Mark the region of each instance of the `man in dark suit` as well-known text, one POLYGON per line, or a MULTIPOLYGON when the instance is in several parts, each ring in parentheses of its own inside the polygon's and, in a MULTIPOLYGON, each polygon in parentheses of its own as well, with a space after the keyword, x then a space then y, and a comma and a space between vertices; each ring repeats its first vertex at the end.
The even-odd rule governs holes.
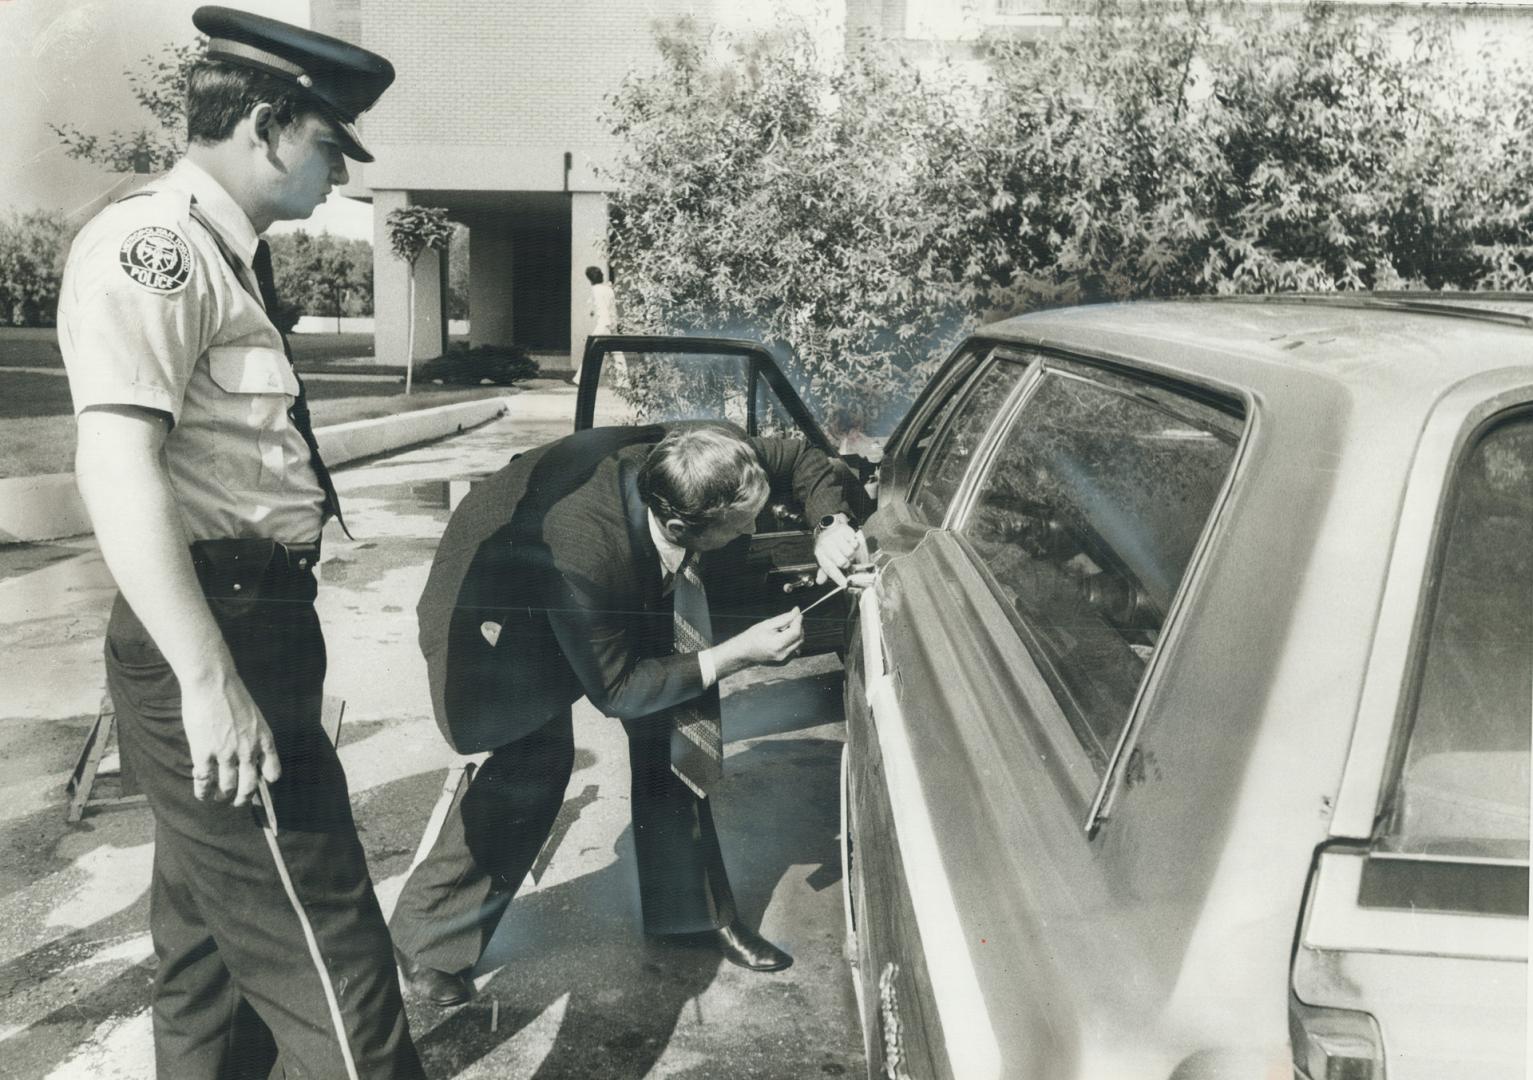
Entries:
POLYGON ((634 833, 645 932, 711 945, 736 964, 760 971, 786 967, 792 959, 743 924, 737 916, 705 791, 723 753, 717 726, 718 679, 751 665, 785 661, 802 643, 798 610, 753 625, 725 642, 711 646, 696 562, 749 531, 771 492, 791 493, 820 524, 815 553, 823 573, 839 583, 857 548, 842 482, 825 456, 795 439, 750 439, 723 424, 688 424, 581 431, 523 455, 469 492, 447 525, 417 612, 438 726, 459 753, 493 750, 453 808, 431 850, 409 878, 390 921, 400 965, 412 993, 444 1006, 467 1000, 471 989, 464 973, 476 963, 552 828, 574 765, 571 704, 581 696, 623 722, 629 739, 634 833))

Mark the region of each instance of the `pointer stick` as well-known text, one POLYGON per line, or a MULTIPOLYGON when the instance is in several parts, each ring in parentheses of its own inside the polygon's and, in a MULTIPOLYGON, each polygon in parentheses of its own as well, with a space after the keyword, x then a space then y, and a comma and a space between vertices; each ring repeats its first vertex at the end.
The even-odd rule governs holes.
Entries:
POLYGON ((821 603, 846 589, 848 584, 843 583, 825 594, 821 597, 800 611, 801 616, 806 614, 821 603))

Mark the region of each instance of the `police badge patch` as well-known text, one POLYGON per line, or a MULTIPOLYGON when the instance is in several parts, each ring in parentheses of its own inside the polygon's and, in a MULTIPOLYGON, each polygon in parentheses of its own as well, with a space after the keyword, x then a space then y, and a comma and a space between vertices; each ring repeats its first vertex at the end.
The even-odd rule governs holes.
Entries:
POLYGON ((177 292, 186 285, 191 273, 192 264, 190 250, 185 240, 174 231, 162 226, 147 226, 134 231, 123 240, 119 253, 119 261, 125 273, 138 284, 151 291, 166 294, 177 292))

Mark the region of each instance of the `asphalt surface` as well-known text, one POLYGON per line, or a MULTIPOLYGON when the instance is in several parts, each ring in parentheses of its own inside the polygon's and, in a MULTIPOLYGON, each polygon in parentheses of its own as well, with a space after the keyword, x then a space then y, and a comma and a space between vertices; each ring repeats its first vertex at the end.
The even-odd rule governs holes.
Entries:
MULTIPOLYGON (((726 776, 714 810, 743 915, 797 957, 793 968, 773 974, 748 973, 705 953, 648 945, 641 935, 629 818, 626 750, 620 727, 581 702, 576 706, 577 758, 557 852, 540 883, 523 887, 477 973, 478 997, 457 1011, 411 1006, 411 1026, 432 1077, 796 1079, 862 1075, 864 1065, 853 996, 843 960, 837 810, 841 670, 833 659, 819 657, 725 681, 726 776)), ((100 639, 114 587, 92 543, 84 541, 0 551, 0 870, 0 1077, 113 1080, 154 1076, 147 995, 154 964, 146 925, 153 824, 142 804, 93 809, 80 824, 66 825, 64 785, 102 695, 100 639)), ((391 910, 453 756, 435 729, 416 643, 413 609, 447 513, 448 481, 491 472, 516 452, 569 431, 574 389, 559 387, 519 394, 508 417, 462 436, 336 473, 356 542, 328 533, 319 602, 330 656, 328 693, 347 702, 340 746, 369 863, 386 912, 391 910)))

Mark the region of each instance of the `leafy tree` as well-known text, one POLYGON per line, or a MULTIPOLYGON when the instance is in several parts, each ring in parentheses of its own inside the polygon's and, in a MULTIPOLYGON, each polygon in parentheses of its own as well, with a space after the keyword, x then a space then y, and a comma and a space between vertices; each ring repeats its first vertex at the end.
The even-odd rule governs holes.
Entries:
POLYGON ((1038 47, 1003 39, 992 41, 992 93, 984 111, 988 167, 1001 191, 992 231, 993 259, 1012 271, 1010 306, 1213 292, 1424 286, 1472 288, 1485 284, 1490 264, 1475 248, 1476 221, 1520 137, 1505 97, 1510 86, 1529 86, 1521 63, 1490 62, 1500 94, 1483 78, 1463 76, 1451 53, 1448 22, 1430 18, 1411 27, 1412 47, 1404 53, 1391 42, 1392 19, 1317 3, 1292 14, 1252 5, 1191 3, 1179 12, 1155 5, 1102 1, 1038 47))
POLYGON ((318 248, 310 265, 310 278, 317 293, 325 299, 330 310, 336 318, 336 330, 339 334, 344 302, 355 288, 361 270, 348 247, 331 245, 325 248, 318 248))
POLYGON ((205 53, 207 40, 200 35, 190 44, 168 44, 141 59, 138 67, 125 70, 133 96, 153 120, 153 125, 101 134, 87 134, 71 123, 49 125, 71 156, 116 172, 158 173, 171 167, 185 150, 186 124, 184 96, 187 72, 205 53))
POLYGON ((273 235, 269 237, 278 292, 284 308, 291 306, 293 322, 302 314, 334 316, 338 321, 344 315, 370 315, 372 308, 372 248, 367 241, 337 237, 327 233, 311 234, 303 230, 273 235))
POLYGON ((0 217, 0 324, 25 326, 52 325, 56 317, 64 259, 73 231, 62 213, 50 211, 12 212, 0 217))
POLYGON ((965 88, 948 67, 925 73, 901 59, 868 49, 837 60, 821 55, 813 35, 792 25, 764 38, 719 41, 728 58, 723 64, 709 61, 712 43, 683 22, 660 36, 661 72, 627 79, 610 106, 614 128, 628 148, 613 170, 609 254, 627 323, 635 330, 745 333, 781 344, 802 392, 826 414, 835 403, 861 402, 840 426, 854 427, 869 419, 875 402, 893 416, 903 409, 898 393, 916 383, 966 326, 979 267, 973 266, 972 123, 965 121, 965 88))
POLYGON ((1533 82, 1526 62, 1495 53, 1464 64, 1453 54, 1448 21, 1426 17, 1414 24, 1322 3, 1298 9, 1198 0, 1174 6, 1130 0, 1083 3, 1056 34, 1032 42, 998 34, 984 43, 987 77, 971 78, 941 61, 918 68, 876 42, 837 57, 820 55, 810 34, 788 25, 760 38, 709 37, 685 22, 661 30, 658 70, 629 77, 610 102, 611 125, 626 147, 613 169, 609 253, 627 322, 637 331, 746 333, 780 344, 809 400, 842 428, 883 427, 951 343, 973 323, 1047 305, 1189 294, 1365 288, 1527 288, 1533 281, 1533 82))

